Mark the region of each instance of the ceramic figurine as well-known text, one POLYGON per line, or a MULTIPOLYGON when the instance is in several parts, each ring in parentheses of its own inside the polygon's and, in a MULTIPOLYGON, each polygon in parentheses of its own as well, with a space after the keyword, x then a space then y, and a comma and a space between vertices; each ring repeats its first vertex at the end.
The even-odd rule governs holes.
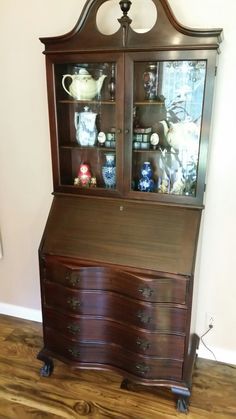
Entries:
POLYGON ((170 191, 170 180, 166 173, 164 173, 164 175, 159 177, 158 180, 158 191, 159 193, 168 194, 170 191))
POLYGON ((96 188, 97 186, 97 182, 96 177, 91 177, 90 184, 90 188, 96 188))

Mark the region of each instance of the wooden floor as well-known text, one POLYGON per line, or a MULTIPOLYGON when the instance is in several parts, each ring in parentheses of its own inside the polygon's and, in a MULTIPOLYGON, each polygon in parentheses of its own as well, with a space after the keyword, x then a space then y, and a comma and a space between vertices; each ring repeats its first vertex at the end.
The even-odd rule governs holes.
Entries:
MULTIPOLYGON (((153 419, 182 418, 186 416, 176 411, 174 396, 167 390, 155 390, 155 394, 142 386, 132 385, 130 391, 120 389, 121 377, 117 374, 109 372, 89 371, 71 371, 67 366, 56 360, 53 374, 50 378, 40 377, 39 372, 42 363, 35 358, 42 345, 42 339, 41 324, 0 315, 0 418, 22 419, 35 418, 74 418, 153 419)), ((203 418, 219 419, 236 418, 236 369, 220 363, 198 359, 194 375, 192 397, 188 419, 203 418)))

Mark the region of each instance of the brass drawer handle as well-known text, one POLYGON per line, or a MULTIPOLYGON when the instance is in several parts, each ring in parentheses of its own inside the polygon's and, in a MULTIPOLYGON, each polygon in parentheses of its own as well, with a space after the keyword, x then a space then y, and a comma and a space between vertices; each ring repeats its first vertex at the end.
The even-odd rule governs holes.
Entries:
POLYGON ((79 274, 76 275, 72 273, 67 273, 65 279, 67 283, 68 281, 70 285, 75 286, 79 285, 79 284, 81 280, 80 276, 79 275, 79 274))
POLYGON ((148 350, 150 347, 150 342, 146 340, 142 339, 138 337, 136 343, 138 347, 144 351, 148 350))
POLYGON ((137 290, 146 298, 150 298, 152 295, 154 291, 154 290, 148 287, 142 287, 137 290))
POLYGON ((80 332, 80 328, 79 325, 74 323, 75 324, 70 324, 67 326, 67 330, 68 329, 70 333, 75 334, 79 333, 80 332))
POLYGON ((73 297, 72 298, 68 298, 67 303, 71 306, 73 310, 75 310, 80 307, 81 303, 79 302, 81 301, 73 297))
POLYGON ((78 349, 74 348, 69 348, 68 351, 73 357, 78 358, 80 354, 80 351, 78 349))
POLYGON ((140 320, 142 323, 146 324, 150 323, 151 319, 152 319, 151 316, 150 316, 146 313, 142 311, 139 311, 137 315, 137 316, 140 320))
POLYGON ((135 365, 137 371, 141 374, 146 374, 150 371, 150 367, 144 363, 138 363, 137 365, 136 363, 136 367, 135 365))

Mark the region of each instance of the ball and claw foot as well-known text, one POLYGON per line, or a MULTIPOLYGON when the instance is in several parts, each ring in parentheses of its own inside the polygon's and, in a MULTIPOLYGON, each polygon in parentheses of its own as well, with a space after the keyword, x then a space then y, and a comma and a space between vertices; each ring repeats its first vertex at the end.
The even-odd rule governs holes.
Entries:
POLYGON ((127 379, 123 379, 123 381, 121 383, 120 388, 122 389, 129 390, 129 385, 131 382, 127 379))
POLYGON ((187 402, 186 398, 179 398, 177 401, 176 405, 177 409, 177 411, 181 413, 186 413, 187 415, 188 411, 188 400, 187 402))
POLYGON ((44 377, 48 377, 52 374, 53 370, 53 363, 51 362, 49 363, 45 363, 43 367, 40 368, 40 376, 44 377))
POLYGON ((54 365, 53 360, 46 355, 41 352, 39 352, 38 356, 37 354, 37 359, 43 362, 44 363, 43 367, 40 368, 40 376, 44 377, 48 377, 52 374, 54 367, 54 365))

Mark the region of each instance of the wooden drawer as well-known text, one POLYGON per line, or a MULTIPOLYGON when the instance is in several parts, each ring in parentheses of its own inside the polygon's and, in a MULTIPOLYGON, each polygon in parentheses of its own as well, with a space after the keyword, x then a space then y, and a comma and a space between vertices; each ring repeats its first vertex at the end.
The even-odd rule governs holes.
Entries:
POLYGON ((51 351, 65 358, 73 361, 83 368, 94 366, 101 368, 111 366, 118 368, 123 371, 126 371, 134 375, 147 379, 167 379, 180 380, 182 377, 182 361, 172 359, 152 357, 145 356, 126 350, 118 345, 110 344, 96 344, 92 343, 80 344, 61 335, 46 327, 44 335, 46 349, 51 351))
POLYGON ((79 315, 99 316, 148 330, 157 331, 175 332, 185 334, 187 311, 185 307, 176 307, 166 304, 157 304, 139 301, 130 298, 110 291, 82 290, 73 290, 64 287, 58 284, 47 282, 44 287, 44 298, 46 305, 68 314, 73 313, 79 315))
POLYGON ((171 275, 167 276, 155 274, 133 273, 123 270, 100 266, 79 266, 72 263, 49 257, 46 260, 46 267, 44 273, 46 279, 55 282, 77 289, 98 290, 104 290, 122 293, 133 298, 153 302, 163 302, 181 304, 186 304, 187 288, 189 281, 188 277, 183 276, 171 275))
POLYGON ((50 309, 46 309, 44 313, 44 324, 51 329, 57 330, 65 336, 82 343, 86 342, 116 344, 131 351, 152 356, 171 358, 182 360, 184 355, 184 349, 185 337, 178 335, 145 331, 131 326, 127 326, 113 321, 100 318, 81 316, 67 316, 50 309))

